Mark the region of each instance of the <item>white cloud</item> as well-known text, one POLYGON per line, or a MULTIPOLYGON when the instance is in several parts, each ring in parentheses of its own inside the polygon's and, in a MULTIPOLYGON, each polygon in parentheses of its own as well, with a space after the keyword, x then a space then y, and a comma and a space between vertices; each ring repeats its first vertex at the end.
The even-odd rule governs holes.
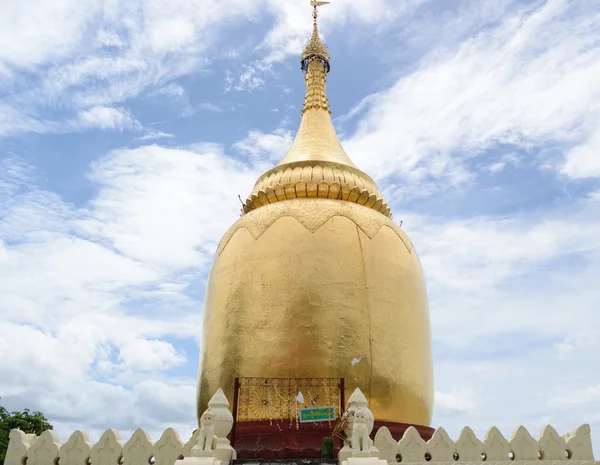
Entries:
POLYGON ((496 161, 482 168, 490 174, 497 174, 505 170, 509 166, 518 167, 520 163, 520 159, 516 154, 512 153, 507 154, 502 156, 496 161))
POLYGON ((121 47, 125 44, 116 32, 107 30, 99 29, 97 35, 97 42, 98 46, 103 47, 121 47))
POLYGON ((50 120, 45 120, 37 117, 26 115, 7 105, 0 104, 0 135, 14 135, 31 132, 41 134, 61 134, 71 132, 80 132, 92 129, 125 131, 123 130, 138 130, 142 128, 141 123, 135 119, 125 109, 100 106, 94 106, 78 112, 76 117, 61 122, 50 120))
POLYGON ((4 63, 10 67, 30 69, 54 60, 59 61, 82 45, 81 40, 89 23, 101 11, 101 2, 93 0, 80 1, 64 0, 37 0, 24 8, 20 2, 4 2, 0 19, 0 63, 4 63))
POLYGON ((409 181, 421 181, 433 176, 439 183, 454 184, 470 180, 469 159, 478 156, 490 157, 488 150, 499 144, 518 146, 522 148, 549 147, 546 163, 560 168, 562 149, 583 145, 570 154, 571 161, 566 170, 575 174, 595 172, 594 158, 589 158, 590 148, 583 148, 592 143, 600 108, 600 84, 596 78, 600 70, 600 49, 595 45, 600 37, 596 25, 600 17, 596 3, 586 2, 586 7, 563 1, 542 2, 537 8, 524 8, 504 18, 492 29, 483 30, 456 48, 434 50, 422 59, 414 73, 402 77, 390 88, 367 97, 352 113, 361 116, 357 131, 347 140, 346 147, 350 155, 362 168, 380 178, 395 171, 409 181))
POLYGON ((173 134, 160 131, 151 131, 139 137, 138 136, 137 140, 144 141, 166 138, 170 139, 176 136, 173 134))
POLYGON ((156 53, 164 53, 176 51, 181 48, 192 44, 196 36, 195 25, 192 18, 176 17, 157 22, 154 27, 148 30, 148 42, 151 50, 156 53))
POLYGON ((119 358, 128 369, 146 371, 166 369, 181 364, 185 362, 185 355, 180 353, 168 342, 158 340, 134 339, 125 343, 120 349, 119 354, 119 358))
POLYGON ((567 357, 571 357, 576 356, 583 350, 597 349, 600 348, 600 329, 591 329, 587 328, 578 332, 571 333, 566 336, 563 341, 555 344, 555 347, 560 355, 567 357))
POLYGON ((595 314, 595 303, 600 296, 594 285, 600 265, 600 219, 596 203, 582 202, 571 204, 562 211, 552 211, 522 214, 509 219, 494 217, 476 217, 451 220, 415 214, 405 216, 405 228, 413 240, 422 262, 429 292, 433 331, 436 342, 465 354, 494 337, 493 343, 502 345, 502 337, 512 341, 514 333, 531 341, 542 340, 553 358, 558 355, 554 344, 564 340, 562 348, 575 344, 572 334, 577 336, 576 341, 583 337, 581 322, 586 322, 588 331, 600 331, 600 322, 595 314))
POLYGON ((201 303, 189 294, 191 286, 201 286, 206 267, 224 230, 235 220, 239 202, 231 190, 232 184, 248 191, 258 173, 221 153, 217 144, 198 146, 213 152, 204 152, 151 146, 113 152, 93 166, 90 176, 99 187, 98 194, 83 208, 76 208, 37 186, 34 171, 15 160, 4 161, 0 176, 0 210, 4 219, 0 226, 0 335, 0 370, 3 374, 0 386, 7 406, 39 408, 53 419, 61 433, 87 418, 86 426, 93 430, 117 426, 126 431, 142 425, 157 431, 171 423, 181 426, 183 419, 193 428, 195 379, 180 384, 164 379, 163 371, 186 362, 189 356, 166 338, 198 339, 201 329, 201 303), (166 396, 163 404, 146 401, 152 392, 166 396), (109 377, 121 385, 92 380, 109 377), (56 393, 51 399, 39 394, 49 389, 56 393), (153 383, 144 380, 143 372, 152 372, 153 383), (110 415, 102 410, 111 404, 110 415), (89 405, 88 398, 98 401, 89 405))
MULTIPOLYGON (((251 91, 264 87, 267 77, 273 76, 273 66, 285 60, 291 55, 299 55, 307 43, 312 31, 311 12, 302 2, 282 2, 275 0, 265 0, 265 6, 272 12, 276 19, 275 24, 258 47, 265 55, 244 67, 244 71, 236 76, 230 76, 227 90, 251 91)), ((370 2, 368 9, 358 0, 348 0, 341 2, 332 2, 321 16, 321 31, 345 30, 350 22, 353 26, 353 36, 369 35, 372 41, 376 28, 392 25, 397 26, 400 20, 413 14, 420 5, 428 2, 424 0, 413 0, 401 2, 390 0, 378 0, 370 2), (368 31, 362 31, 365 25, 369 26, 368 31)), ((347 35, 344 40, 350 40, 347 35)))
POLYGON ((488 172, 492 173, 490 174, 495 174, 501 172, 505 169, 506 165, 506 162, 500 161, 502 162, 497 162, 492 164, 487 167, 488 172))
POLYGON ((162 87, 155 91, 153 95, 162 95, 173 98, 182 98, 187 96, 186 90, 180 85, 176 83, 170 83, 162 87))
POLYGON ((463 415, 477 409, 477 404, 474 398, 474 394, 471 390, 459 389, 446 393, 437 391, 435 394, 436 415, 440 417, 463 415))
POLYGON ((420 250, 427 270, 428 278, 444 288, 467 292, 491 288, 505 280, 527 274, 533 267, 568 254, 583 254, 600 251, 600 217, 588 222, 575 216, 561 216, 557 218, 538 218, 532 223, 530 217, 516 219, 478 218, 439 222, 432 218, 407 217, 407 224, 420 239, 420 250))
POLYGON ((271 133, 265 133, 255 130, 249 131, 247 137, 235 143, 234 148, 241 153, 249 155, 251 159, 255 162, 266 159, 270 160, 273 164, 279 162, 285 155, 289 149, 293 141, 293 136, 289 131, 279 128, 271 133))
POLYGON ((42 133, 55 131, 59 128, 56 124, 50 123, 39 119, 33 116, 26 114, 10 105, 0 102, 0 135, 18 134, 26 132, 42 133))
POLYGON ((584 404, 588 404, 592 402, 600 402, 600 383, 599 385, 587 387, 587 388, 571 392, 567 396, 561 397, 554 399, 555 402, 567 404, 572 405, 584 404))
POLYGON ((219 24, 225 19, 240 21, 261 6, 257 3, 238 0, 206 0, 191 3, 183 0, 134 1, 125 3, 113 2, 62 0, 51 2, 47 0, 35 0, 26 7, 14 2, 4 8, 0 24, 0 78, 7 92, 0 110, 0 134, 13 134, 31 131, 42 132, 38 127, 52 125, 60 127, 65 118, 54 113, 57 102, 63 108, 77 113, 91 107, 113 107, 146 91, 163 87, 178 77, 198 71, 206 61, 205 56, 209 46, 217 41, 219 24), (22 80, 16 71, 26 68, 30 74, 27 80, 22 80))
MULTIPOLYGON (((199 153, 190 150, 168 149, 157 146, 149 146, 136 149, 116 151, 95 164, 90 178, 103 186, 99 194, 91 203, 91 214, 77 223, 78 228, 89 236, 108 241, 119 251, 128 257, 158 266, 169 268, 199 267, 206 264, 223 232, 234 219, 239 203, 236 193, 231 191, 233 185, 243 193, 249 192, 258 173, 216 151, 199 153), (206 208, 197 208, 200 204, 206 208)), ((201 147, 214 150, 219 147, 201 147)))
POLYGON ((199 104, 199 109, 201 110, 216 113, 223 111, 220 107, 214 104, 207 102, 199 104))
POLYGON ((600 177, 600 130, 596 130, 590 138, 590 140, 569 150, 567 154, 565 163, 562 167, 562 172, 573 178, 589 178, 600 177))
POLYGON ((141 129, 141 124, 133 118, 132 118, 130 114, 121 109, 104 107, 93 107, 79 113, 79 120, 82 125, 93 128, 117 130, 132 129, 141 129))

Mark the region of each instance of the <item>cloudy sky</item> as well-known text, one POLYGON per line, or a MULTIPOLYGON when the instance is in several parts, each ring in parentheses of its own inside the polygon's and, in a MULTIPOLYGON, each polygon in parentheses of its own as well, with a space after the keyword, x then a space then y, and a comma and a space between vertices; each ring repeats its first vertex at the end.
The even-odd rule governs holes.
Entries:
MULTIPOLYGON (((0 18, 0 397, 8 409, 34 408, 46 413, 64 441, 74 428, 86 429, 95 440, 109 426, 127 433, 141 425, 156 439, 165 426, 175 426, 185 438, 195 425, 195 384, 205 282, 218 240, 239 215, 239 199, 250 192, 256 177, 284 155, 298 125, 304 89, 298 55, 310 36, 311 12, 307 0, 3 0, 0 18)), ((600 174, 600 5, 597 0, 334 0, 322 13, 322 33, 333 57, 328 91, 338 133, 353 161, 377 180, 422 257, 430 298, 436 377, 435 426, 445 426, 454 437, 468 423, 481 436, 494 424, 507 436, 522 423, 536 436, 548 422, 562 434, 584 422, 591 424, 597 452, 600 447, 600 174)))

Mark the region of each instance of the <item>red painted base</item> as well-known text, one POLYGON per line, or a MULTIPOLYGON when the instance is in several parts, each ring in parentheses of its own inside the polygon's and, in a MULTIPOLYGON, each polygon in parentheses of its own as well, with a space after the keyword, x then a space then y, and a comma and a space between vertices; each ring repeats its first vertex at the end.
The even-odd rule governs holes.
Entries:
MULTIPOLYGON (((234 433, 232 437, 232 444, 237 451, 238 459, 304 458, 320 458, 322 439, 330 435, 335 423, 300 423, 285 421, 274 422, 266 421, 238 422, 234 426, 234 433)), ((385 426, 389 429, 394 439, 399 440, 407 428, 412 426, 408 424, 379 421, 375 421, 374 434, 380 427, 385 426)), ((430 439, 434 432, 433 428, 413 424, 424 440, 430 439)), ((341 440, 335 440, 335 449, 336 455, 342 445, 341 440)))

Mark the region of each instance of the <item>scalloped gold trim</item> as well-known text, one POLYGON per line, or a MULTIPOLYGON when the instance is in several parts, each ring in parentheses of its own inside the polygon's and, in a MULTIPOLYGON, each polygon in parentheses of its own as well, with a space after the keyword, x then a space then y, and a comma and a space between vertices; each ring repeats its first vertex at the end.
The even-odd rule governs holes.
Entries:
POLYGON ((330 163, 308 162, 304 161, 275 167, 262 175, 257 181, 251 195, 247 198, 242 210, 243 215, 262 206, 281 201, 302 198, 326 198, 338 200, 343 200, 363 205, 391 218, 390 208, 382 197, 375 182, 367 175, 357 169, 337 163, 330 163))

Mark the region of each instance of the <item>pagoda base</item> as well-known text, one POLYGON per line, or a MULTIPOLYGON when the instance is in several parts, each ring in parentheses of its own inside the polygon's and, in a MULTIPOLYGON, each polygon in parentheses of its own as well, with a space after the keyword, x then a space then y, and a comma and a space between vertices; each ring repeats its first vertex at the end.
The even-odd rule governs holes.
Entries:
MULTIPOLYGON (((259 459, 295 459, 299 458, 312 459, 321 459, 322 439, 331 435, 335 422, 309 423, 297 423, 293 421, 267 421, 259 421, 239 422, 234 425, 234 431, 232 437, 232 445, 236 450, 238 460, 259 459)), ((402 423, 375 421, 372 438, 380 427, 385 426, 389 429, 394 439, 399 440, 409 426, 414 426, 425 441, 430 439, 435 430, 427 426, 413 425, 402 423)), ((335 439, 334 449, 336 456, 342 446, 342 440, 335 439)))

